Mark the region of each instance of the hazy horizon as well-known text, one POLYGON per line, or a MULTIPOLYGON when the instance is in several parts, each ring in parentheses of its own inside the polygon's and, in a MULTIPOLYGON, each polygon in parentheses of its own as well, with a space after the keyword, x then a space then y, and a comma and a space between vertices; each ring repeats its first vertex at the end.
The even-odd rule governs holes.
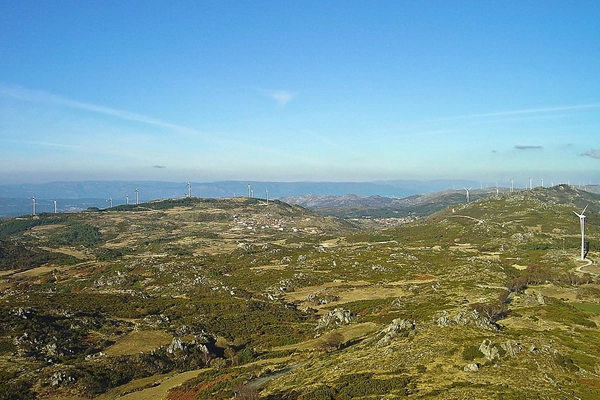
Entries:
POLYGON ((64 181, 191 181, 368 182, 398 180, 465 180, 527 184, 527 180, 579 184, 600 183, 600 81, 596 76, 600 63, 599 26, 600 2, 586 1, 508 2, 504 1, 290 2, 147 2, 137 1, 69 2, 60 0, 46 3, 32 1, 4 2, 0 7, 4 19, 0 35, 0 184, 41 183, 64 181))

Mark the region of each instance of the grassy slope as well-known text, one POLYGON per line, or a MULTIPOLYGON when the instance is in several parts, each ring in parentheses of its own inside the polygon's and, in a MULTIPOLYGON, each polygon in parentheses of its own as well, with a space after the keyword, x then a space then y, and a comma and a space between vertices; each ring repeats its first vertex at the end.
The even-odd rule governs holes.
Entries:
MULTIPOLYGON (((43 396, 86 392, 80 383, 95 379, 107 389, 120 381, 94 373, 102 366, 155 362, 144 374, 193 369, 207 362, 215 368, 171 391, 171 398, 230 398, 233 388, 291 365, 298 367, 291 372, 275 375, 259 388, 264 398, 380 397, 385 390, 391 398, 405 394, 417 398, 489 398, 492 393, 499 398, 576 396, 598 399, 597 315, 592 313, 599 302, 600 287, 596 284, 573 284, 564 278, 578 266, 578 223, 571 211, 591 203, 590 210, 598 208, 598 198, 566 187, 507 195, 445 209, 414 224, 375 232, 359 232, 351 225, 282 204, 266 204, 251 200, 185 200, 101 213, 80 213, 54 224, 17 233, 9 237, 33 249, 40 246, 62 252, 71 247, 80 256, 77 264, 51 264, 53 269, 35 274, 5 275, 4 316, 21 329, 37 332, 38 341, 50 346, 66 320, 58 317, 71 313, 70 321, 78 325, 87 346, 75 346, 78 337, 58 339, 58 346, 83 356, 62 356, 54 365, 46 363, 51 351, 34 351, 31 342, 13 343, 19 333, 3 324, 1 357, 15 372, 5 383, 27 382, 43 396), (498 325, 501 329, 460 318, 479 304, 495 304, 509 281, 529 273, 512 265, 536 265, 552 283, 534 285, 514 295, 498 325), (134 351, 111 353, 110 349, 126 348, 134 329, 161 332, 161 341, 144 343, 143 352, 164 343, 154 356, 125 355, 134 351), (352 312, 353 324, 315 330, 318 319, 337 306, 352 312), (414 329, 405 329, 383 344, 381 330, 396 318, 415 322, 414 329), (488 361, 477 349, 486 338, 501 356, 488 361), (185 342, 186 353, 166 353, 169 335, 185 342), (52 386, 50 377, 61 370, 76 379, 52 386), (65 245, 69 228, 89 235, 65 245), (342 333, 342 342, 332 347, 325 341, 335 331, 342 333), (211 349, 211 360, 203 359, 197 348, 201 341, 211 349), (19 307, 36 311, 27 319, 14 316, 19 307), (479 372, 463 372, 463 367, 471 361, 480 365, 479 372), (102 236, 99 242, 91 230, 80 226, 96 227, 102 236), (74 366, 90 373, 84 376, 69 372, 74 366), (109 356, 84 358, 105 350, 109 356), (52 320, 53 332, 40 328, 52 320), (439 324, 442 317, 461 322, 439 324), (507 355, 506 343, 518 350, 507 355), (285 363, 279 357, 295 351, 285 363), (293 301, 299 309, 285 305, 293 301), (33 371, 43 365, 42 374, 33 371), (261 358, 261 364, 248 362, 261 358)), ((592 244, 591 258, 596 257, 598 214, 589 212, 587 234, 592 244)), ((122 375, 137 377, 129 371, 120 371, 122 375)))

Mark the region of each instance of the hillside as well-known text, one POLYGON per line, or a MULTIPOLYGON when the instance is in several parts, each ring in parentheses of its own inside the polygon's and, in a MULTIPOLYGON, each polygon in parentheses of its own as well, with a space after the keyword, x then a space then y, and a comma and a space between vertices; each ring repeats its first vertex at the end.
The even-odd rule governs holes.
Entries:
MULTIPOLYGON (((448 206, 466 203, 466 192, 462 190, 446 190, 438 192, 415 194, 401 198, 394 198, 378 196, 361 196, 353 195, 335 196, 331 195, 321 196, 311 194, 281 198, 282 201, 308 208, 322 215, 326 215, 349 219, 411 218, 412 219, 429 215, 448 206)), ((474 201, 507 193, 509 189, 499 188, 497 193, 496 188, 470 189, 469 201, 474 201)))
POLYGON ((600 398, 600 359, 597 342, 600 320, 599 250, 600 196, 566 186, 503 194, 451 206, 408 224, 372 231, 333 217, 320 216, 302 207, 253 199, 179 199, 116 207, 110 210, 9 219, 0 222, 0 366, 0 398, 74 399, 83 397, 141 399, 159 390, 168 399, 239 398, 251 399, 426 398, 454 399, 475 398, 600 398), (578 260, 581 241, 577 213, 588 204, 586 234, 591 247, 586 261, 578 260))
MULTIPOLYGON (((137 181, 75 181, 71 182, 55 182, 36 184, 0 184, 0 218, 31 214, 32 208, 32 196, 37 200, 37 212, 53 212, 55 200, 58 212, 71 212, 84 210, 90 207, 108 208, 110 198, 114 205, 126 204, 128 195, 130 203, 134 203, 136 192, 141 202, 145 202, 160 199, 177 198, 188 194, 187 182, 137 181)), ((190 192, 194 196, 206 198, 225 198, 248 195, 248 184, 255 198, 264 198, 268 189, 270 198, 285 198, 311 193, 315 196, 341 196, 351 192, 358 196, 368 196, 377 195, 381 196, 402 197, 443 190, 455 184, 471 186, 474 182, 438 181, 422 181, 401 180, 378 182, 255 182, 237 181, 191 182, 190 192)))

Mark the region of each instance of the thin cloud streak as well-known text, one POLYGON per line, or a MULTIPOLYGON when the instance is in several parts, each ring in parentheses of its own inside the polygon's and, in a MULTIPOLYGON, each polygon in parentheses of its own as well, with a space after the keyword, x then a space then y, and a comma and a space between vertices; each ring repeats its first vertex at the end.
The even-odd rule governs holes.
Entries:
POLYGON ((78 150, 82 149, 80 145, 67 144, 61 143, 57 143, 41 141, 32 141, 22 140, 6 139, 0 138, 1 141, 7 143, 23 144, 28 145, 43 147, 48 147, 78 150))
POLYGON ((547 113, 562 112, 566 111, 588 109, 600 108, 600 103, 592 103, 588 104, 585 104, 562 106, 539 108, 534 108, 518 110, 504 111, 475 114, 471 114, 453 117, 443 118, 440 120, 450 120, 471 119, 491 117, 536 114, 547 113))
POLYGON ((23 101, 50 104, 102 114, 115 117, 123 120, 132 121, 169 129, 184 133, 190 133, 199 134, 199 132, 189 128, 144 115, 83 102, 72 100, 67 98, 42 91, 32 90, 19 87, 12 87, 0 86, 0 96, 4 96, 23 101))

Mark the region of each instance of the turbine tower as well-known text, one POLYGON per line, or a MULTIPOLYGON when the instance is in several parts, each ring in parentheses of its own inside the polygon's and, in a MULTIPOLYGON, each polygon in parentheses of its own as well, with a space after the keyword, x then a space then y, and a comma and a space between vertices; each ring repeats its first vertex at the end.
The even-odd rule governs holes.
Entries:
POLYGON ((248 188, 248 198, 252 197, 251 196, 251 186, 249 182, 247 186, 248 188))
POLYGON ((465 186, 464 190, 466 191, 466 202, 469 203, 470 199, 469 194, 469 190, 471 190, 471 188, 467 189, 465 186))
POLYGON ((514 181, 512 178, 510 181, 511 186, 510 188, 510 192, 511 194, 514 190, 514 181))
POLYGON ((109 208, 112 208, 113 206, 113 202, 112 197, 107 200, 109 202, 110 206, 109 208))
POLYGON ((35 197, 32 197, 32 215, 35 216, 36 214, 36 202, 35 197))
POLYGON ((126 195, 126 205, 129 205, 129 197, 130 196, 126 195))
POLYGON ((138 205, 139 203, 139 191, 136 187, 135 191, 136 197, 136 203, 134 204, 138 205))
POLYGON ((266 190, 266 203, 268 206, 269 198, 269 192, 267 188, 266 190))
POLYGON ((187 197, 190 198, 191 196, 191 183, 192 182, 188 181, 187 186, 188 190, 188 194, 187 197))
POLYGON ((585 239, 584 235, 585 227, 585 218, 586 218, 585 214, 584 214, 588 206, 587 204, 586 206, 580 214, 574 211, 574 213, 578 216, 580 220, 581 234, 581 260, 585 260, 585 239))
POLYGON ((55 200, 53 200, 54 210, 55 215, 57 212, 57 201, 55 200))

